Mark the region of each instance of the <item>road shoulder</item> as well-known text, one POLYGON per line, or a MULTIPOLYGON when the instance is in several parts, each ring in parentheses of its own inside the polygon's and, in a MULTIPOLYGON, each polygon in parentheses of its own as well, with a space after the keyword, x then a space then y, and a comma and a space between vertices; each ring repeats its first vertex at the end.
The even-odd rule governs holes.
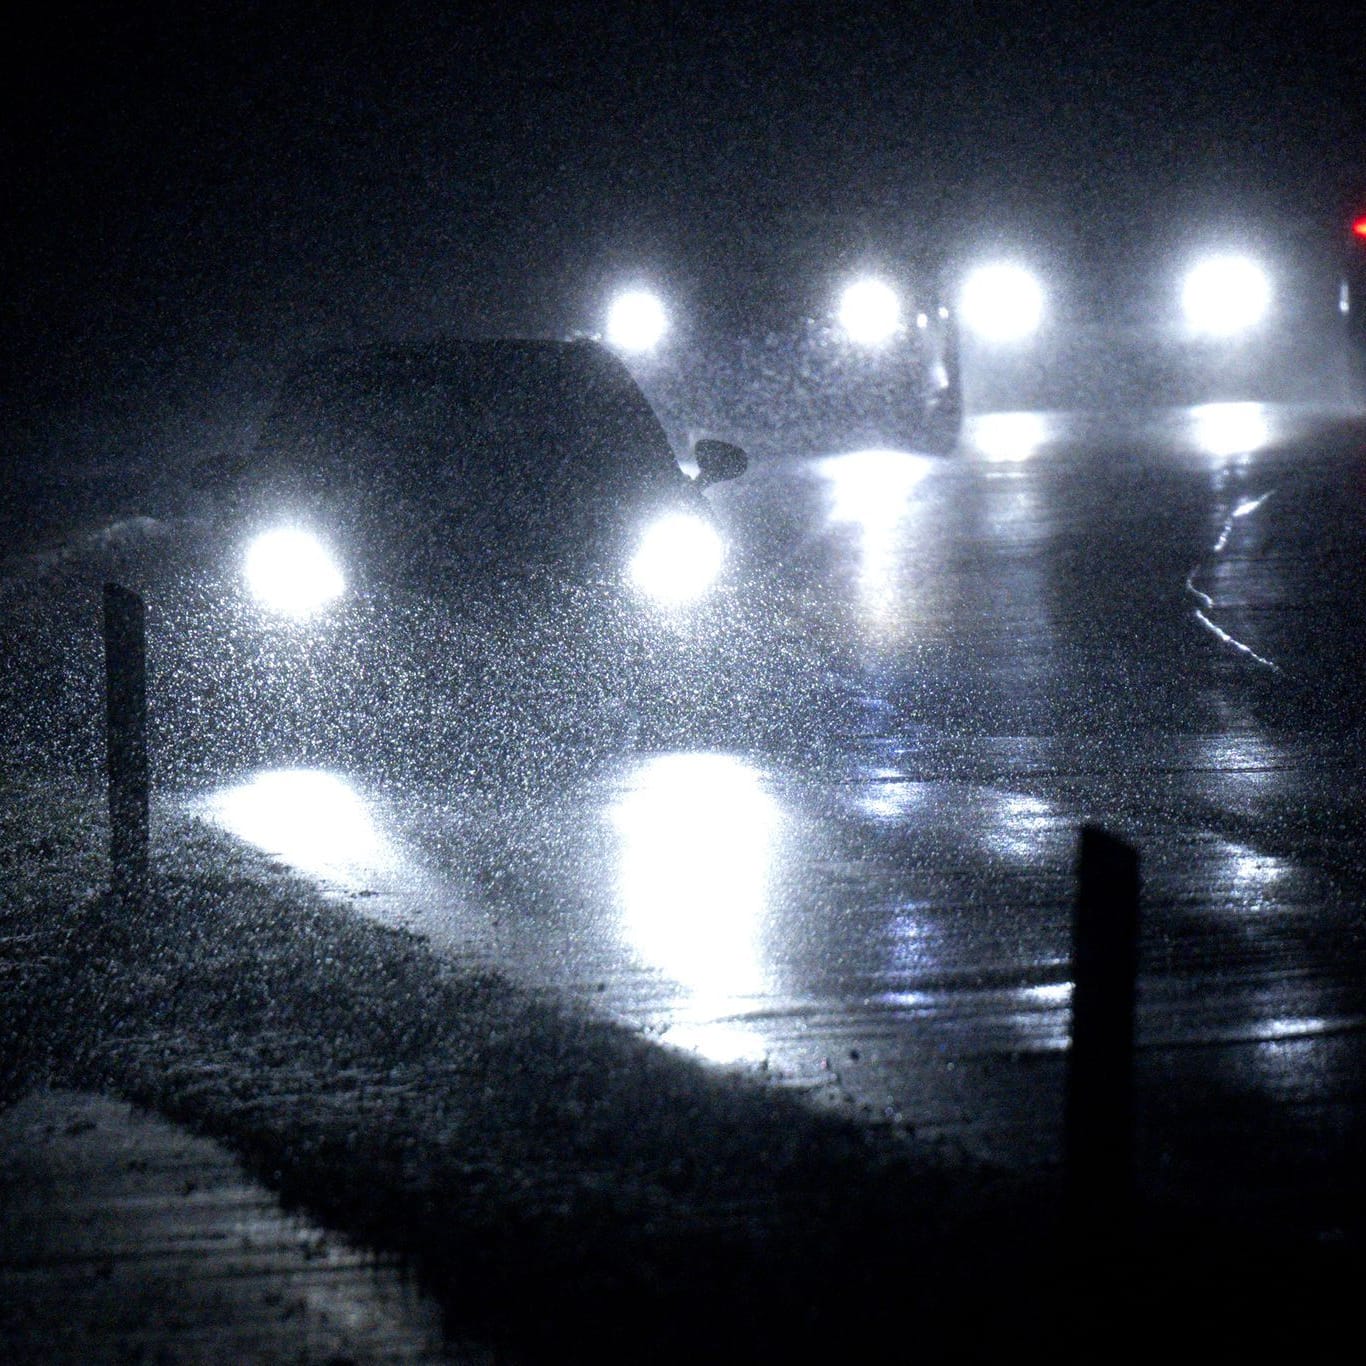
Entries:
POLYGON ((265 1187, 250 1178, 224 1148, 119 1100, 87 1092, 39 1090, 0 1113, 0 1355, 9 1361, 286 1361, 425 1362, 443 1360, 440 1311, 405 1279, 397 1265, 356 1249, 302 1217, 287 1213, 265 1187))

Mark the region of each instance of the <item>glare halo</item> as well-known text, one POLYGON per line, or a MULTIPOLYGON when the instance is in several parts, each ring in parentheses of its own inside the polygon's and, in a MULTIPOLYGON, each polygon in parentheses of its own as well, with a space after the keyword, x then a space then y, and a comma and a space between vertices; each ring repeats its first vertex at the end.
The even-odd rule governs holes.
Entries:
POLYGON ((245 558, 244 571, 248 588, 253 598, 266 609, 292 619, 304 619, 316 614, 345 592, 345 579, 332 554, 313 533, 299 528, 277 528, 260 534, 249 545, 245 558))
POLYGON ((964 322, 973 333, 987 341, 1005 343, 1023 340, 1037 331, 1044 317, 1044 290, 1036 274, 1027 268, 1010 262, 995 262, 978 267, 967 276, 961 292, 960 309, 964 322))
POLYGON ((662 606, 678 606, 694 601, 706 593, 719 576, 724 558, 724 543, 716 528, 701 516, 680 512, 669 514, 648 526, 642 535, 629 568, 630 581, 647 596, 662 606))
POLYGON ((858 280, 847 286, 841 294, 838 312, 838 322, 851 341, 861 345, 879 345, 891 338, 901 327, 901 305, 896 291, 883 280, 871 277, 858 280))
POLYGON ((1260 263, 1247 256, 1229 253, 1208 256, 1196 262, 1188 271, 1182 285, 1181 306, 1188 325, 1198 334, 1215 337, 1231 337, 1251 329, 1263 320, 1270 306, 1272 293, 1270 277, 1260 263))
POLYGON ((605 337, 609 345, 619 350, 632 353, 644 353, 656 349, 668 330, 668 318, 661 299, 652 291, 637 288, 623 291, 612 300, 607 313, 605 337))

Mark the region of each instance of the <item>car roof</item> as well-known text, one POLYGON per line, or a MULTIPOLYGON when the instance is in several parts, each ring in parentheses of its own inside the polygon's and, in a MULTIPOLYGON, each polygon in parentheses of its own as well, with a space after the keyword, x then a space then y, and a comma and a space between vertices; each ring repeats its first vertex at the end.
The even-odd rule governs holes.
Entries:
POLYGON ((585 538, 591 523, 598 536, 605 521, 626 519, 640 504, 687 487, 662 426, 620 359, 592 341, 437 339, 417 343, 334 350, 312 357, 289 374, 244 471, 248 483, 268 500, 347 506, 395 526, 439 522, 468 546, 508 542, 528 548, 585 538))
POLYGON ((459 435, 476 441, 486 470, 491 454, 514 458, 529 445, 555 446, 557 462, 573 464, 580 472, 631 479, 671 474, 676 467, 664 429, 619 358, 593 341, 436 339, 420 343, 333 350, 309 359, 288 376, 257 444, 257 453, 278 461, 332 466, 342 454, 359 464, 361 474, 377 474, 377 462, 431 456, 459 435))

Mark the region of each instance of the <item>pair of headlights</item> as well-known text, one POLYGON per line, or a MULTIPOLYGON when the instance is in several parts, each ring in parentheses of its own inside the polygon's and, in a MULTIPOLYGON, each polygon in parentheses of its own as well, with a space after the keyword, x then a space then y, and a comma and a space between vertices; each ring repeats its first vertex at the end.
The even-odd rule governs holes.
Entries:
MULTIPOLYGON (((1180 299, 1181 312, 1189 331, 1194 335, 1215 338, 1231 338, 1254 329, 1269 313, 1273 294, 1270 274, 1257 260, 1241 254, 1225 253, 1198 258, 1187 270, 1181 282, 1180 299)), ((1032 334, 1042 321, 1045 305, 1044 289, 1036 276, 1021 267, 1003 264, 983 267, 966 278, 960 300, 960 312, 967 329, 986 340, 1001 342, 1020 340, 1032 334)))
MULTIPOLYGON (((1182 314, 1192 334, 1216 338, 1230 338, 1255 328, 1269 313, 1273 293, 1270 275, 1258 261, 1240 254, 1214 254, 1198 260, 1191 265, 1183 278, 1180 297, 1182 314)), ((1046 303, 1044 287, 1037 274, 1015 263, 1001 262, 981 266, 965 277, 959 295, 959 314, 967 330, 987 342, 1006 343, 1021 341, 1036 333, 1044 318, 1046 303)), ((868 279, 850 285, 840 299, 839 322, 852 341, 875 345, 890 338, 900 328, 900 306, 896 293, 885 282, 868 279)))
MULTIPOLYGON (((1258 261, 1240 254, 1217 254, 1198 259, 1187 270, 1181 282, 1180 307, 1187 327, 1193 335, 1214 338, 1232 338, 1251 330, 1264 320, 1270 309, 1273 294, 1270 275, 1258 261)), ((1031 272, 1011 264, 983 267, 966 278, 960 301, 961 316, 969 330, 987 341, 1006 342, 1020 340, 1035 332, 1043 318, 1045 302, 1043 286, 1031 272)))
MULTIPOLYGON (((337 558, 325 542, 310 531, 291 527, 262 532, 249 544, 244 563, 246 586, 255 603, 273 614, 297 621, 317 615, 345 595, 347 581, 337 558)), ((627 568, 628 581, 645 597, 663 607, 683 606, 702 598, 719 577, 725 556, 724 542, 715 527, 703 517, 683 511, 663 516, 642 530, 627 568)))

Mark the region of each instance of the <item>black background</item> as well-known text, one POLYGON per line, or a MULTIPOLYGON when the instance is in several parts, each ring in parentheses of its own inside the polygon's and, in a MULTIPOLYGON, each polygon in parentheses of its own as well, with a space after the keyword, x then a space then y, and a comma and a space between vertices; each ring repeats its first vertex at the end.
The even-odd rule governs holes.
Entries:
POLYGON ((806 235, 851 243, 921 239, 1040 241, 1080 262, 1114 261, 1143 236, 1206 223, 1332 218, 1361 180, 1366 154, 1366 35, 1353 9, 1282 4, 1077 6, 1053 3, 493 8, 423 3, 359 9, 242 1, 226 5, 47 6, 7 39, 4 69, 8 223, 4 235, 3 440, 6 463, 130 458, 162 443, 231 442, 236 423, 294 353, 325 342, 433 331, 557 334, 593 322, 594 301, 616 272, 741 281, 768 244, 806 235))

